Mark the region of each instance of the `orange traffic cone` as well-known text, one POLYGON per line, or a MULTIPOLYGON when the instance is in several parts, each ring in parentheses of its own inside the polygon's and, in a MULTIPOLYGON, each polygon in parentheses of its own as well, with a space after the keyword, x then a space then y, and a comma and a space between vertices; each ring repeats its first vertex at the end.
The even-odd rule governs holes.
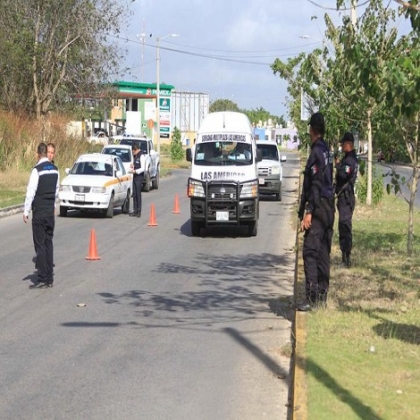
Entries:
POLYGON ((156 223, 155 207, 153 203, 152 202, 151 207, 149 221, 148 226, 158 226, 157 221, 156 223))
POLYGON ((86 258, 86 260, 99 260, 101 259, 98 255, 97 251, 96 238, 95 230, 93 229, 91 229, 91 233, 89 249, 89 254, 86 258))
POLYGON ((175 214, 179 214, 181 213, 180 208, 179 201, 179 197, 177 193, 175 196, 175 199, 173 213, 175 214))

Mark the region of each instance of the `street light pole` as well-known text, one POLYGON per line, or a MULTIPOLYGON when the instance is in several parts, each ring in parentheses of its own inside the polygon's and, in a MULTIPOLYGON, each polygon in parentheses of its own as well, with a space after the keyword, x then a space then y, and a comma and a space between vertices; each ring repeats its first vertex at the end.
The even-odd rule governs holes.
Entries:
POLYGON ((160 155, 160 40, 169 37, 175 37, 180 36, 177 34, 169 34, 160 38, 156 36, 156 111, 157 145, 157 151, 160 155))

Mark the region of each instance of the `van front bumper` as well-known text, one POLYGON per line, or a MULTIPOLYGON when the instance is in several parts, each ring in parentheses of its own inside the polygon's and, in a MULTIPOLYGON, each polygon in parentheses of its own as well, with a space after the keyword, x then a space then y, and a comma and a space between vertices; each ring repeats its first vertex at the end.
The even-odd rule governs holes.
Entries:
POLYGON ((203 183, 204 197, 190 196, 190 210, 191 220, 202 222, 206 225, 215 225, 220 224, 239 225, 258 220, 259 214, 259 205, 257 180, 255 180, 255 192, 254 197, 240 198, 243 185, 232 181, 226 182, 207 182, 203 183))

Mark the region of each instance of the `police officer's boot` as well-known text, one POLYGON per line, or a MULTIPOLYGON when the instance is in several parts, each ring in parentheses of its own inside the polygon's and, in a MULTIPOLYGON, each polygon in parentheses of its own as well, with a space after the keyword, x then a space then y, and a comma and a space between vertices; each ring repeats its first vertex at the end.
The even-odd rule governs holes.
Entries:
POLYGON ((319 307, 326 308, 327 304, 327 302, 328 292, 326 291, 318 294, 317 306, 319 307))
POLYGON ((345 266, 348 268, 352 267, 351 266, 350 252, 346 252, 345 259, 345 266))

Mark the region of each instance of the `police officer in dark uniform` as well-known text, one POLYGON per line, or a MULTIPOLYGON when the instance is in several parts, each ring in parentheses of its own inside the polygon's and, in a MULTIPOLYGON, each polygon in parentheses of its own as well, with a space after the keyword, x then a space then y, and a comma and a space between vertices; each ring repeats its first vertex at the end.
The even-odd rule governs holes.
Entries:
POLYGON ((53 239, 55 224, 55 203, 58 196, 59 184, 59 173, 57 167, 47 158, 47 145, 44 143, 39 143, 37 150, 38 163, 33 169, 31 173, 27 189, 24 207, 23 220, 26 224, 31 210, 33 213, 32 221, 33 239, 36 256, 38 273, 37 283, 29 287, 32 288, 48 288, 53 286, 53 239))
POLYGON ((344 155, 342 159, 337 158, 335 163, 336 171, 336 185, 335 190, 337 197, 337 207, 339 214, 339 221, 338 223, 340 248, 342 252, 342 261, 344 266, 349 268, 351 265, 351 260, 350 258, 352 246, 352 217, 355 206, 355 202, 354 185, 357 177, 358 169, 358 161, 356 153, 354 149, 354 138, 351 132, 346 132, 340 141, 344 155))
POLYGON ((133 212, 129 214, 132 217, 141 217, 142 203, 142 198, 141 194, 144 178, 144 172, 146 163, 144 155, 141 152, 140 146, 136 142, 133 146, 133 150, 134 160, 132 166, 131 172, 133 175, 133 182, 132 186, 133 190, 133 212))
POLYGON ((309 123, 310 129, 311 152, 305 167, 303 185, 299 211, 299 217, 301 221, 301 231, 304 231, 303 258, 304 262, 305 282, 306 302, 297 306, 298 310, 306 311, 317 305, 326 303, 329 286, 330 270, 330 255, 335 211, 332 166, 332 160, 329 149, 323 138, 325 131, 325 124, 323 115, 318 112, 312 115, 309 123))

